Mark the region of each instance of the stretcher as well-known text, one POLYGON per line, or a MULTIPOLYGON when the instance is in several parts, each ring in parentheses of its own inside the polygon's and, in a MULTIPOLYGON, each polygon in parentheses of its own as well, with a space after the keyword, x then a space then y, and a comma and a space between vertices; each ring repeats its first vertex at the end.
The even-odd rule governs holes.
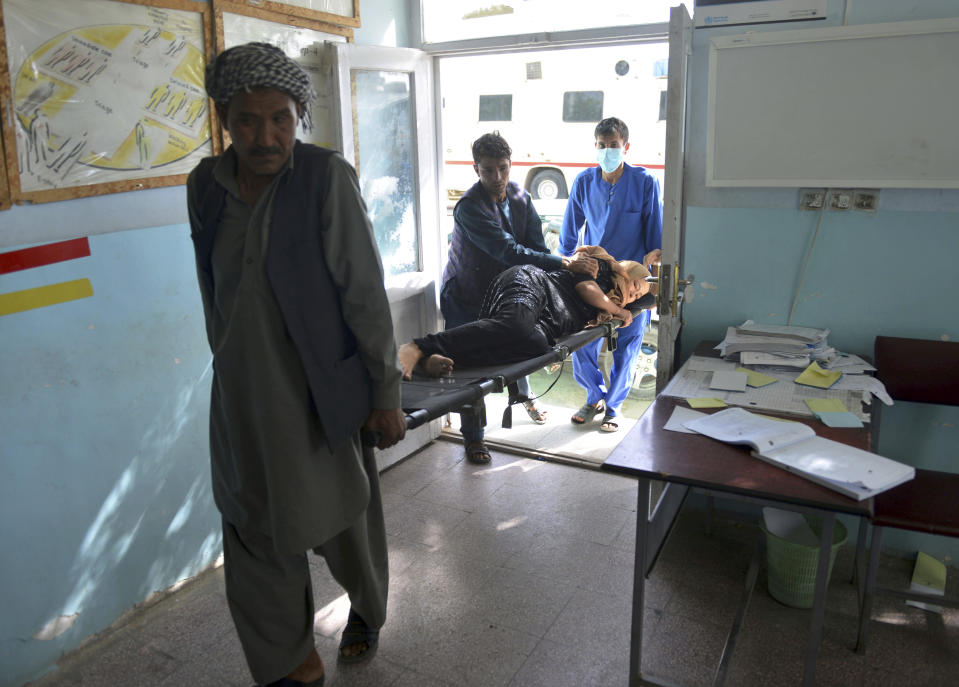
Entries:
MULTIPOLYGON (((511 426, 511 407, 528 399, 517 392, 516 382, 539 369, 564 361, 571 353, 600 338, 606 338, 609 350, 615 350, 619 319, 579 331, 558 340, 549 352, 533 358, 500 366, 465 368, 455 367, 452 375, 445 377, 430 377, 414 371, 413 379, 402 382, 401 402, 409 430, 452 412, 473 414, 477 420, 477 426, 486 426, 485 395, 509 390, 509 401, 503 417, 503 427, 511 426)), ((655 296, 648 294, 628 307, 635 317, 655 304, 655 296)))

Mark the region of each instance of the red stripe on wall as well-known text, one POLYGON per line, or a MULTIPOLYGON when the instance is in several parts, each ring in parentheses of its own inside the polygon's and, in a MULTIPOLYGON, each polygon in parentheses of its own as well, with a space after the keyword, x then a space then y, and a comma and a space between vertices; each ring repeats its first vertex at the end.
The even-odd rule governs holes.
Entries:
POLYGON ((59 242, 4 253, 0 253, 0 274, 7 273, 90 256, 88 238, 83 238, 59 242))

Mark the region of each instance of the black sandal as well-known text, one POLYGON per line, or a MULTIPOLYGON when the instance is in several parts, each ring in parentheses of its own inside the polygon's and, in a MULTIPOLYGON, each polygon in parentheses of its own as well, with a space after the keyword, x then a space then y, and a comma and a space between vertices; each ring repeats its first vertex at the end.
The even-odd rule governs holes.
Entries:
POLYGON ((366 661, 372 658, 378 646, 379 630, 371 628, 351 607, 347 623, 342 635, 338 653, 338 661, 346 663, 356 663, 366 661), (355 655, 348 655, 343 653, 344 648, 365 644, 367 649, 355 655))
POLYGON ((604 409, 604 403, 602 400, 593 405, 586 403, 571 417, 571 423, 581 425, 591 422, 596 415, 604 409))
POLYGON ((466 456, 468 461, 475 464, 489 464, 491 461, 491 455, 489 449, 483 441, 468 444, 466 447, 466 456))
POLYGON ((532 400, 522 402, 527 413, 533 422, 540 425, 547 423, 547 411, 542 411, 536 407, 532 400))
POLYGON ((619 431, 619 427, 615 420, 615 416, 607 413, 604 417, 600 426, 600 430, 602 431, 611 433, 619 431))

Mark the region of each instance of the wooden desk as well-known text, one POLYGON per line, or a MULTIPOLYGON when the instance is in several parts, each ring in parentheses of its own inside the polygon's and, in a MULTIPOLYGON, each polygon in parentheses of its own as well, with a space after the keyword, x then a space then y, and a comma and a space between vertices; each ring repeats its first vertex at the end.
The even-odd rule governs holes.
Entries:
MULTIPOLYGON (((605 470, 635 477, 639 480, 630 659, 630 685, 661 684, 641 673, 645 581, 689 489, 693 487, 801 511, 812 511, 824 517, 811 622, 804 667, 804 685, 813 685, 816 659, 823 623, 828 566, 836 512, 870 517, 873 500, 857 501, 752 457, 746 447, 726 444, 701 435, 668 431, 663 429, 675 406, 686 403, 678 398, 657 398, 601 467, 605 470), (666 486, 653 514, 648 516, 650 484, 653 480, 665 482, 666 486)), ((869 450, 868 428, 850 429, 830 428, 816 421, 792 417, 813 426, 819 435, 869 450)), ((748 594, 755 582, 759 562, 756 556, 747 577, 747 594, 740 612, 735 619, 716 673, 716 684, 721 684, 745 610, 748 594)))

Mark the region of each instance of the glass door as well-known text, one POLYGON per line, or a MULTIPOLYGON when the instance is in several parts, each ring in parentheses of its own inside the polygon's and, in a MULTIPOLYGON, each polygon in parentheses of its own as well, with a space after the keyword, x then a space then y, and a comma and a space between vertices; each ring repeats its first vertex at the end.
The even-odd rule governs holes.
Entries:
MULTIPOLYGON (((432 95, 431 59, 422 52, 409 49, 357 45, 350 43, 329 43, 326 50, 331 63, 336 96, 332 116, 338 147, 357 170, 361 192, 368 209, 385 272, 397 343, 401 344, 437 328, 437 280, 440 251, 437 216, 435 136, 431 109, 432 95)), ((403 457, 440 434, 439 420, 411 432, 402 443, 378 454, 380 470, 403 457)))

